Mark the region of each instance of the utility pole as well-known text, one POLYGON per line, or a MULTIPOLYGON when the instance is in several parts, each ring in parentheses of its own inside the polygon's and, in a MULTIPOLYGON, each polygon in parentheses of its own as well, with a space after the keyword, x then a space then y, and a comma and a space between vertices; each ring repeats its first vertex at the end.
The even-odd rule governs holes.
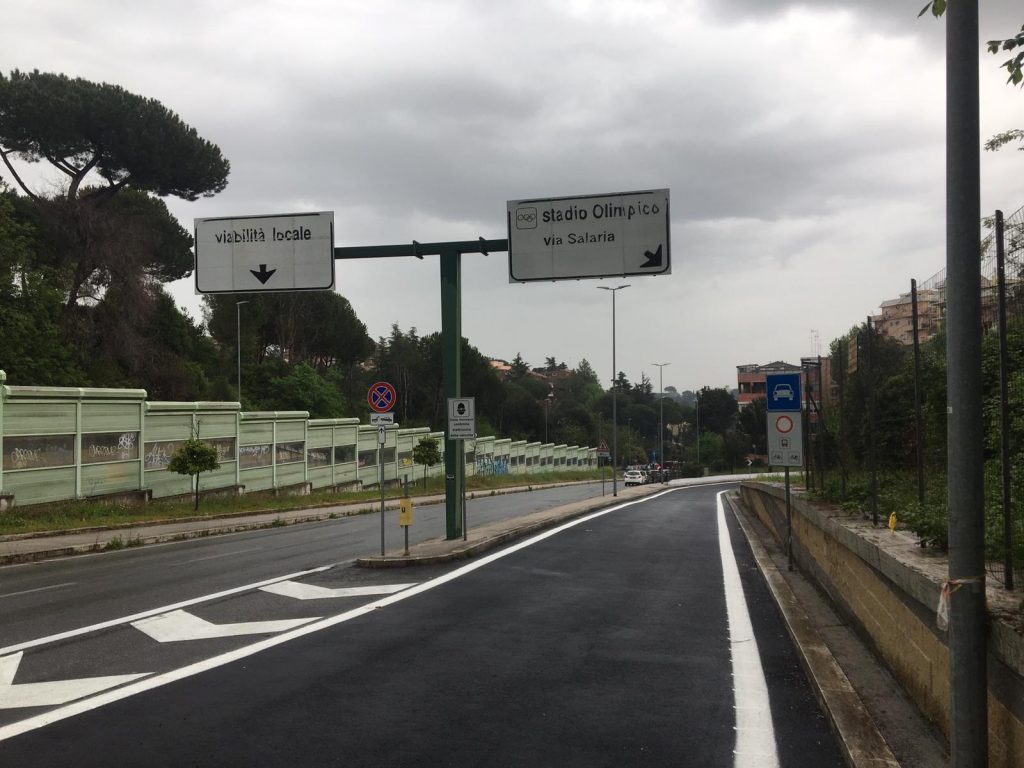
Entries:
POLYGON ((980 271, 978 261, 980 207, 979 50, 978 2, 954 1, 946 5, 946 99, 947 325, 947 397, 949 546, 948 587, 949 603, 948 641, 950 654, 950 755, 952 768, 983 768, 988 765, 987 740, 988 731, 985 591, 980 271))
POLYGON ((610 291, 612 295, 612 360, 613 374, 612 381, 613 429, 612 459, 613 477, 613 497, 617 496, 617 464, 618 460, 617 447, 617 395, 616 336, 616 308, 615 297, 617 291, 630 287, 629 283, 615 287, 596 286, 600 289, 610 291))
POLYGON ((659 460, 662 470, 662 476, 664 477, 665 458, 664 455, 664 435, 663 406, 664 392, 662 375, 664 367, 670 365, 670 362, 652 363, 659 368, 659 460))

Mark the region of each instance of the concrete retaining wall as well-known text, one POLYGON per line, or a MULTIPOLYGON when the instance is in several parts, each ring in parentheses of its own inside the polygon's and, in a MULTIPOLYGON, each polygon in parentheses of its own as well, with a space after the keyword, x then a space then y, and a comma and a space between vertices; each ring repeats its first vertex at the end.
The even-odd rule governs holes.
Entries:
MULTIPOLYGON (((949 654, 945 632, 938 629, 935 621, 939 592, 948 572, 945 557, 920 548, 916 535, 874 527, 858 515, 852 516, 833 507, 811 503, 797 493, 791 494, 793 550, 796 567, 816 580, 844 615, 866 637, 921 710, 949 737, 949 654)), ((1024 639, 1013 627, 1022 617, 1022 599, 990 585, 987 594, 991 618, 989 644, 989 766, 996 768, 1018 768, 1024 764, 1024 639)), ((750 481, 742 483, 741 494, 745 509, 756 515, 781 543, 787 543, 787 527, 784 486, 750 481)))

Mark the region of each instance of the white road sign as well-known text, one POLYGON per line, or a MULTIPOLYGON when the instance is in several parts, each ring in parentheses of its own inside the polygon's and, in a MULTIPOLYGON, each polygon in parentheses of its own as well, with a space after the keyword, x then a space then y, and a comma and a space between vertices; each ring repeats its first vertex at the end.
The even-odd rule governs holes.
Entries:
POLYGON ((793 467, 803 467, 802 414, 797 412, 767 412, 767 432, 768 462, 770 466, 793 467))
POLYGON ((448 439, 454 440, 461 439, 472 439, 476 437, 475 418, 475 398, 448 398, 448 439))
POLYGON ((333 211, 276 215, 195 219, 195 276, 197 293, 223 293, 322 290, 334 288, 334 258, 333 211))
POLYGON ((369 417, 370 424, 375 426, 386 425, 394 425, 394 416, 393 412, 387 412, 385 413, 371 413, 369 417))
POLYGON ((546 281, 636 275, 661 275, 671 273, 669 225, 669 189, 570 197, 507 201, 510 282, 546 281))

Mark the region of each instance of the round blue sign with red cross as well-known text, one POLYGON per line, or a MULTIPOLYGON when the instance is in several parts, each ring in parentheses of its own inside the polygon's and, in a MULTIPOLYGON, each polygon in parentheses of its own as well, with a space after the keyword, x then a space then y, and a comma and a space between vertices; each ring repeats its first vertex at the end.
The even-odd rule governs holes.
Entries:
POLYGON ((378 413, 385 413, 391 411, 394 407, 397 401, 397 396, 395 388, 389 383, 381 381, 373 384, 369 389, 367 397, 368 403, 371 409, 378 413))

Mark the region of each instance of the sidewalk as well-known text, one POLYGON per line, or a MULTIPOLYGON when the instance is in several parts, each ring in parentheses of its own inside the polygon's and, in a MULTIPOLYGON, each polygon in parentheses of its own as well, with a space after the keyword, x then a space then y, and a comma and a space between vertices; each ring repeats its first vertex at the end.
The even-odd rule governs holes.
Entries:
MULTIPOLYGON (((380 508, 379 500, 368 500, 350 504, 322 506, 285 511, 275 510, 208 517, 200 516, 163 521, 143 522, 116 527, 95 527, 61 531, 41 532, 0 536, 0 565, 5 565, 189 539, 378 512, 380 508)), ((439 550, 447 551, 449 560, 467 556, 463 551, 466 543, 459 539, 422 550, 425 562, 439 562, 436 556, 439 550)), ((414 505, 444 504, 444 495, 414 497, 414 505)), ((539 486, 523 485, 494 490, 493 495, 527 492, 539 486)), ((494 526, 484 526, 478 531, 470 531, 472 541, 479 544, 480 537, 493 538, 494 532, 483 533, 485 527, 492 530, 494 526)), ((385 510, 398 510, 400 500, 393 498, 385 500, 385 510)), ((467 492, 467 499, 493 494, 491 490, 467 492)), ((598 506, 609 505, 611 498, 610 481, 608 496, 597 498, 598 506)), ((548 484, 542 487, 557 487, 578 484, 577 482, 548 484)), ((512 521, 512 532, 518 531, 520 520, 512 521)), ((619 494, 622 498, 626 489, 620 486, 619 494)), ((501 542, 482 545, 489 548, 501 542)), ((662 486, 642 486, 648 489, 662 486)), ((526 535, 521 532, 511 535, 526 535)))

